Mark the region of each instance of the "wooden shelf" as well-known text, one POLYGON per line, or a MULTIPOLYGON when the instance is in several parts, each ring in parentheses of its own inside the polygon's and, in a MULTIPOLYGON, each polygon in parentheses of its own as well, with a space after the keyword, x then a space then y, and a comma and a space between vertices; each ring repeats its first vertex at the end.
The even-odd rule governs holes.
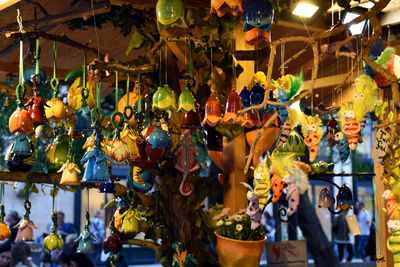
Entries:
POLYGON ((55 181, 59 182, 61 178, 61 174, 55 173, 48 173, 50 174, 43 173, 27 172, 23 172, 4 170, 0 170, 0 181, 21 182, 26 182, 28 176, 31 183, 37 183, 54 184, 55 181))

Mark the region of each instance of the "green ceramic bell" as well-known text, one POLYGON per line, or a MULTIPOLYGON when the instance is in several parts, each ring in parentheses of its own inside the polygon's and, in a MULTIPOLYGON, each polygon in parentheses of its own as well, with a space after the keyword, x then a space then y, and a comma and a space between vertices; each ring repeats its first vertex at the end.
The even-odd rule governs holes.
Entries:
POLYGON ((160 0, 157 2, 156 9, 157 21, 158 29, 161 30, 168 27, 177 26, 182 28, 186 28, 187 26, 185 22, 184 16, 185 14, 184 5, 182 0, 160 0))
POLYGON ((188 88, 189 87, 185 87, 185 88, 182 92, 179 97, 178 111, 183 111, 181 112, 187 113, 190 111, 196 112, 195 104, 195 100, 192 94, 188 88))
MULTIPOLYGON (((160 110, 164 110, 162 111, 174 109, 176 108, 176 102, 175 95, 171 88, 166 84, 165 84, 163 88, 160 91, 157 98, 157 103, 155 106, 160 110)), ((153 102, 153 106, 154 108, 154 100, 153 102)))
POLYGON ((56 173, 68 159, 69 135, 65 134, 59 134, 54 140, 46 149, 47 154, 46 158, 46 162, 48 170, 51 173, 56 173))
POLYGON ((158 107, 158 98, 162 90, 162 87, 158 87, 157 91, 153 94, 152 101, 152 109, 153 111, 157 109, 158 107))

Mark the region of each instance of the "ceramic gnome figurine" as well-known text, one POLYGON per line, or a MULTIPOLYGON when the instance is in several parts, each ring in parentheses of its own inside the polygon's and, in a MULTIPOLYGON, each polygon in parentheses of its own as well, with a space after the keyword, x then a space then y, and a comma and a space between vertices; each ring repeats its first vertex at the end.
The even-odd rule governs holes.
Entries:
POLYGON ((196 258, 185 249, 184 248, 183 244, 179 241, 175 241, 172 245, 172 247, 174 251, 173 259, 172 260, 171 267, 196 267, 198 266, 198 262, 196 258))

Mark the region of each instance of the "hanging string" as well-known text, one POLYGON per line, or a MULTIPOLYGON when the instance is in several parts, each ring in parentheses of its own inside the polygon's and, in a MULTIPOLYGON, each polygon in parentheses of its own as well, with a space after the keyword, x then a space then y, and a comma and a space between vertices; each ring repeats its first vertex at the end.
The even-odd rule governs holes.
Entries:
POLYGON ((285 60, 284 58, 285 50, 285 45, 283 42, 281 45, 281 66, 282 64, 281 72, 281 76, 284 76, 285 74, 285 68, 284 64, 285 60))
POLYGON ((190 77, 193 77, 193 43, 191 40, 189 43, 189 73, 190 77))
POLYGON ((390 25, 387 26, 388 30, 387 42, 387 46, 390 46, 390 33, 391 35, 390 29, 390 25))
POLYGON ((167 75, 168 70, 168 66, 167 51, 168 47, 167 46, 167 38, 165 35, 165 46, 164 44, 165 52, 164 50, 165 54, 165 84, 168 84, 167 79, 168 73, 167 75))
POLYGON ((137 92, 138 96, 137 105, 137 110, 139 114, 142 110, 141 101, 141 75, 139 72, 137 80, 138 81, 137 92))
POLYGON ((213 36, 211 33, 210 39, 211 43, 210 60, 210 64, 211 80, 211 92, 213 92, 214 77, 213 72, 213 36))
POLYGON ((129 94, 130 96, 129 92, 130 93, 129 89, 130 85, 130 76, 131 75, 127 74, 126 89, 127 101, 126 105, 128 106, 130 105, 130 101, 129 96, 130 98, 129 94))
POLYGON ((90 199, 89 194, 89 188, 87 188, 87 212, 89 212, 89 197, 90 199))
POLYGON ((53 91, 53 96, 51 97, 55 98, 57 97, 59 90, 59 81, 57 77, 57 45, 56 41, 54 41, 53 46, 53 77, 51 81, 50 82, 50 86, 52 87, 53 91))
MULTIPOLYGON (((159 85, 161 88, 162 84, 162 52, 160 48, 159 55, 159 85)), ((160 35, 160 37, 160 42, 162 39, 160 35)))
POLYGON ((334 0, 332 0, 331 3, 331 20, 332 18, 331 22, 331 26, 335 25, 334 24, 334 0))
POLYGON ((36 38, 36 49, 34 58, 35 60, 35 73, 36 75, 39 74, 39 38, 36 38))
POLYGON ((100 58, 100 55, 99 40, 97 28, 95 15, 93 3, 93 0, 91 0, 91 5, 92 13, 94 24, 95 33, 96 37, 97 50, 98 54, 98 58, 100 58))

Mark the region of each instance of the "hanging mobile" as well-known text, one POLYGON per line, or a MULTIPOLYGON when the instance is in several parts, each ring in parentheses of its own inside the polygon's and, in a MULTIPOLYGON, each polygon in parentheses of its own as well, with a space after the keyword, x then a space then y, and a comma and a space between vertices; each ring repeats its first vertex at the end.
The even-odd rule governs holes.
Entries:
POLYGON ((78 165, 74 162, 73 145, 72 128, 70 128, 69 132, 68 155, 68 159, 57 172, 60 173, 62 172, 61 181, 60 179, 60 184, 67 185, 78 185, 80 184, 80 180, 79 175, 81 172, 78 165))
POLYGON ((83 79, 83 85, 81 91, 81 100, 82 104, 79 110, 75 114, 77 119, 76 122, 74 129, 75 132, 82 133, 92 132, 93 130, 92 126, 91 125, 91 112, 87 104, 87 100, 89 96, 89 90, 87 89, 86 72, 86 53, 84 53, 83 71, 82 69, 83 76, 82 81, 83 79))
POLYGON ((43 248, 46 250, 51 251, 56 249, 58 250, 62 250, 64 245, 63 239, 57 232, 57 226, 58 228, 57 221, 57 213, 55 210, 55 198, 58 191, 57 187, 57 183, 55 182, 51 193, 52 199, 52 220, 53 224, 52 229, 52 233, 45 238, 43 242, 43 248))

